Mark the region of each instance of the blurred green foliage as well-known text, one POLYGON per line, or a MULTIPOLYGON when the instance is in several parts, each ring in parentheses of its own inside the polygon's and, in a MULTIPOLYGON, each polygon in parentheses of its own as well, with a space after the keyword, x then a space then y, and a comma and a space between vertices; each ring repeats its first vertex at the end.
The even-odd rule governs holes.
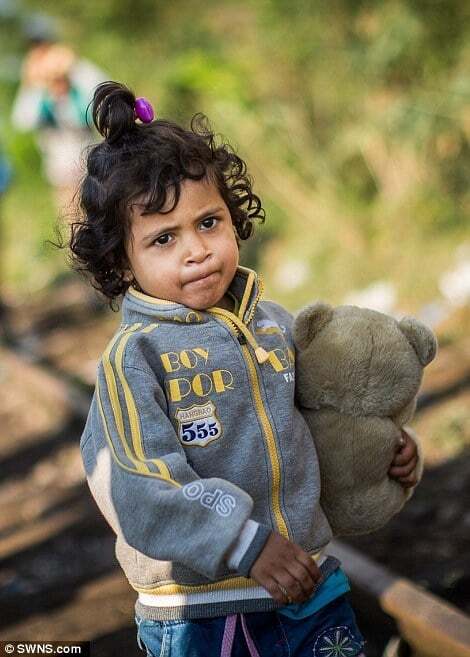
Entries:
MULTIPOLYGON (((402 307, 409 310, 436 297, 439 273, 452 265, 455 248, 468 236, 470 198, 468 182, 470 171, 470 4, 465 0, 402 0, 366 1, 250 0, 246 2, 121 0, 93 3, 76 0, 28 0, 22 12, 39 11, 56 17, 64 37, 80 54, 155 102, 157 113, 187 123, 196 110, 207 114, 216 130, 224 135, 246 160, 268 213, 258 239, 244 251, 246 264, 257 264, 264 271, 268 295, 294 308, 318 296, 338 303, 350 290, 384 278, 395 284, 402 307), (304 273, 294 286, 280 267, 282 262, 301 261, 304 273)), ((53 236, 53 203, 38 168, 38 157, 32 139, 12 135, 7 123, 15 76, 0 78, 1 137, 16 169, 15 183, 3 202, 5 285, 24 293, 50 280, 65 267, 65 255, 43 247, 41 240, 53 236)), ((3 63, 23 49, 19 23, 11 19, 0 51, 3 63)))

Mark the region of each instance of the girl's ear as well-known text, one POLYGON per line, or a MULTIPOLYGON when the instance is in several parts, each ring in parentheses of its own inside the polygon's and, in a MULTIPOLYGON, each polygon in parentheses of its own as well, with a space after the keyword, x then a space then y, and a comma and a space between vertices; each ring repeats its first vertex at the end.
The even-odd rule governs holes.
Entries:
POLYGON ((122 273, 123 280, 127 283, 134 288, 139 291, 142 291, 131 269, 124 269, 122 273))
POLYGON ((122 274, 123 280, 138 291, 143 292, 142 288, 140 286, 130 265, 126 266, 128 267, 122 270, 122 274))
POLYGON ((303 309, 298 315, 295 320, 293 328, 293 335, 295 346, 299 349, 306 349, 314 338, 321 330, 333 317, 333 308, 328 304, 322 302, 318 302, 303 309))
POLYGON ((130 262, 126 254, 121 262, 120 266, 122 273, 123 280, 127 282, 131 283, 135 280, 135 276, 130 262))

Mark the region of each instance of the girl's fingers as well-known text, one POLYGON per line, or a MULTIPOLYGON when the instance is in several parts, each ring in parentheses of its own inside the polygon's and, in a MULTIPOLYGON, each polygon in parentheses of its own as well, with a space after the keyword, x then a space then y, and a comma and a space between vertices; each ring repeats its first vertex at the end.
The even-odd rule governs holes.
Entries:
POLYGON ((306 596, 310 596, 313 591, 315 584, 308 570, 299 562, 295 561, 287 566, 288 571, 293 578, 298 582, 301 588, 306 596))
POLYGON ((289 596, 287 590, 275 580, 271 579, 262 585, 266 589, 273 599, 282 604, 287 604, 289 601, 289 596))
POLYGON ((296 552, 295 558, 308 572, 314 583, 318 582, 321 577, 321 572, 314 559, 311 557, 304 551, 300 549, 296 552))
POLYGON ((401 451, 396 453, 393 459, 392 464, 394 466, 402 466, 407 464, 413 457, 413 452, 404 447, 401 451))
POLYGON ((294 602, 303 602, 309 597, 304 591, 300 583, 290 575, 289 571, 284 571, 284 573, 279 573, 276 577, 277 586, 287 600, 287 603, 294 602))
POLYGON ((410 460, 417 455, 417 450, 416 446, 412 440, 400 449, 395 455, 393 459, 392 464, 397 466, 406 464, 410 460))
POLYGON ((415 469, 418 461, 417 457, 415 457, 405 465, 401 466, 396 466, 392 465, 388 472, 391 477, 396 478, 401 478, 406 477, 412 473, 415 469))
POLYGON ((406 478, 399 478, 398 480, 399 484, 405 488, 409 488, 415 486, 417 483, 417 479, 414 475, 406 478))

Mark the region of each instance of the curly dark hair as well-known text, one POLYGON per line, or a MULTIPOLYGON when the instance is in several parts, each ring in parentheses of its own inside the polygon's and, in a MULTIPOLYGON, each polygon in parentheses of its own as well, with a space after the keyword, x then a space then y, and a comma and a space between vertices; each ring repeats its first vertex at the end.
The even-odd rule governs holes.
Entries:
POLYGON ((252 235, 255 219, 263 223, 265 214, 259 198, 252 190, 252 179, 247 173, 246 164, 227 143, 218 144, 206 116, 200 113, 193 115, 189 131, 168 120, 158 119, 146 124, 136 124, 134 109, 135 94, 123 84, 108 80, 96 88, 92 103, 93 122, 105 140, 91 147, 86 158, 87 171, 78 191, 78 217, 72 222, 69 244, 71 265, 77 271, 89 277, 93 286, 108 298, 112 309, 114 300, 125 292, 131 283, 123 277, 128 264, 125 248, 126 241, 130 234, 130 205, 138 199, 144 199, 146 213, 162 212, 169 192, 174 200, 172 207, 164 212, 172 212, 180 199, 181 183, 186 179, 199 180, 206 178, 214 183, 228 208, 236 231, 238 244, 252 235))

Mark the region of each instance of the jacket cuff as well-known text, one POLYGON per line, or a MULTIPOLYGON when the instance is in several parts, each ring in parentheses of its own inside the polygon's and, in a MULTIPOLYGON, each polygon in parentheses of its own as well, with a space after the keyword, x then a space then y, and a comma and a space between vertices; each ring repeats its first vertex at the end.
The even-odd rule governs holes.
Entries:
POLYGON ((241 561, 255 536, 260 523, 258 523, 249 518, 246 521, 235 543, 226 557, 227 566, 232 570, 236 571, 241 561))
POLYGON ((252 566, 258 557, 265 545, 272 531, 269 527, 263 525, 259 525, 256 533, 253 539, 238 565, 237 572, 244 577, 248 577, 252 566))

